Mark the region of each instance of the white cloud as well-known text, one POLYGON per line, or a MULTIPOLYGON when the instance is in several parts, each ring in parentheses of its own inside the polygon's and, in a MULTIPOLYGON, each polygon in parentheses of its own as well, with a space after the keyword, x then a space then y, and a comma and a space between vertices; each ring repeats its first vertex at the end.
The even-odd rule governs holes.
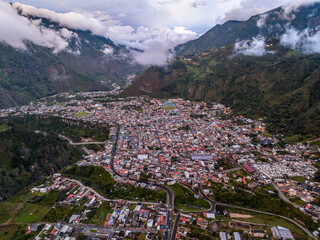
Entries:
POLYGON ((107 47, 109 46, 104 46, 104 49, 101 51, 105 52, 103 53, 108 56, 108 55, 112 55, 114 51, 113 48, 107 47))
POLYGON ((25 50, 27 49, 26 42, 27 41, 31 42, 37 45, 54 49, 55 53, 67 48, 68 44, 58 33, 53 30, 47 28, 41 27, 39 21, 32 21, 24 17, 19 15, 15 9, 6 1, 0 0, 0 41, 12 46, 13 47, 25 50))
POLYGON ((248 56, 262 56, 268 53, 272 53, 268 51, 267 52, 265 46, 266 48, 265 38, 260 36, 255 38, 254 38, 251 40, 246 40, 238 42, 235 43, 234 48, 236 54, 242 54, 248 56))
POLYGON ((263 13, 280 6, 289 2, 291 1, 286 0, 267 0, 269 1, 261 0, 239 0, 239 6, 231 9, 226 12, 223 21, 230 20, 246 20, 250 18, 252 16, 263 13))
POLYGON ((88 30, 95 34, 103 34, 104 27, 102 23, 96 19, 92 17, 82 14, 74 12, 64 13, 57 13, 53 11, 46 9, 38 9, 32 6, 23 4, 16 2, 12 6, 18 10, 22 11, 22 15, 28 15, 47 18, 52 21, 60 24, 61 26, 85 31, 88 30))
POLYGON ((149 32, 147 35, 147 32, 142 30, 146 35, 144 36, 146 40, 140 45, 140 49, 144 52, 137 52, 134 54, 135 58, 140 64, 163 65, 172 60, 174 56, 174 52, 173 48, 179 44, 180 44, 193 39, 197 37, 197 34, 193 32, 182 27, 177 27, 172 30, 168 29, 158 31, 153 34, 157 34, 154 39, 148 38, 149 32))
MULTIPOLYGON (((150 28, 145 26, 141 26, 134 28, 129 25, 124 25, 121 21, 113 19, 110 15, 102 11, 94 12, 97 14, 95 19, 91 16, 73 12, 67 13, 57 13, 53 11, 45 9, 38 9, 34 7, 19 3, 14 3, 13 7, 22 12, 23 15, 29 15, 46 18, 57 23, 61 26, 73 29, 88 30, 95 34, 109 38, 118 44, 122 44, 130 48, 138 49, 142 51, 134 51, 133 55, 138 63, 143 64, 151 64, 162 65, 167 63, 173 56, 173 48, 177 45, 193 39, 197 37, 197 34, 183 27, 179 27, 169 28, 165 27, 159 28, 150 28)), ((74 33, 64 28, 58 33, 66 40, 72 37, 77 37, 74 33)), ((102 50, 107 55, 111 55, 114 51, 108 47, 102 50)))
MULTIPOLYGON (((51 20, 59 23, 62 27, 66 27, 74 29, 88 30, 95 34, 109 38, 116 43, 127 45, 128 47, 141 49, 143 52, 134 52, 134 55, 139 63, 154 64, 164 64, 167 60, 172 58, 173 54, 172 49, 178 44, 183 43, 196 37, 213 27, 216 23, 220 23, 231 19, 240 20, 244 20, 255 14, 261 13, 284 4, 293 2, 289 0, 219 0, 215 1, 201 0, 137 0, 133 1, 123 0, 54 0, 20 0, 21 2, 34 5, 42 8, 38 8, 19 3, 14 3, 13 6, 22 10, 23 14, 31 14, 36 16, 49 18, 51 20), (58 13, 44 8, 55 9, 58 13)), ((62 40, 67 40, 67 31, 56 34, 62 36, 62 40)), ((262 17, 256 24, 263 27, 264 21, 262 17)))
POLYGON ((206 6, 207 4, 207 2, 203 0, 195 0, 195 1, 191 3, 191 6, 195 8, 199 7, 200 6, 206 6))
POLYGON ((268 16, 268 14, 266 13, 261 15, 260 15, 259 19, 257 21, 257 25, 259 28, 263 28, 261 27, 265 26, 265 22, 268 16))
POLYGON ((316 53, 320 53, 320 32, 312 33, 313 32, 308 29, 304 29, 306 30, 300 32, 293 28, 286 29, 286 33, 281 36, 280 43, 281 45, 289 47, 294 50, 300 50, 305 53, 308 54, 316 53))
POLYGON ((319 2, 319 0, 295 0, 287 3, 282 7, 284 11, 284 17, 290 18, 290 15, 297 11, 300 6, 310 5, 311 4, 317 2, 319 2))

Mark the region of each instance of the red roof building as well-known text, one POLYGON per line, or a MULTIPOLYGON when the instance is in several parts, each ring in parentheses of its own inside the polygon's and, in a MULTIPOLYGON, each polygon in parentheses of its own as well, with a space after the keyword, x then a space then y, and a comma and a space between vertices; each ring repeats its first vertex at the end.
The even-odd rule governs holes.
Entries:
POLYGON ((244 167, 243 168, 249 173, 254 173, 255 171, 252 167, 246 164, 242 166, 244 167))

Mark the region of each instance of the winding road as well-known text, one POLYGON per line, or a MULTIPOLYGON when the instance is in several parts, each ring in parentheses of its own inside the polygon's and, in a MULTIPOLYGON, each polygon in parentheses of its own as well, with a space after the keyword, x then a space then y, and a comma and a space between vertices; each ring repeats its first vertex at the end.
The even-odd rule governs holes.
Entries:
MULTIPOLYGON (((202 187, 200 183, 198 183, 198 186, 200 194, 210 203, 211 207, 209 210, 205 211, 193 212, 196 213, 215 212, 215 207, 218 205, 226 207, 244 210, 246 211, 258 213, 267 215, 279 217, 288 221, 289 221, 294 224, 308 234, 309 237, 315 239, 319 239, 313 235, 309 230, 302 225, 296 221, 290 218, 280 215, 272 213, 262 211, 243 207, 217 202, 211 199, 203 192, 202 187)), ((182 212, 179 212, 176 217, 176 219, 174 225, 172 236, 171 240, 175 240, 179 223, 180 217, 182 212)))

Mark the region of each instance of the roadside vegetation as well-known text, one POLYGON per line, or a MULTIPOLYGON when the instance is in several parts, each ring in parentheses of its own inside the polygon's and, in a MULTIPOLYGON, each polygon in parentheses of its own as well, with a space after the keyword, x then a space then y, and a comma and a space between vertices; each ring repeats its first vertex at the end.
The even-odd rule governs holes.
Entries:
POLYGON ((173 191, 174 195, 175 204, 175 208, 181 209, 185 211, 197 211, 210 208, 210 204, 199 195, 195 197, 195 193, 183 186, 178 184, 175 184, 168 187, 173 191))
POLYGON ((165 203, 166 199, 166 192, 162 190, 151 190, 146 188, 136 187, 129 184, 120 184, 116 182, 113 178, 106 170, 101 167, 95 166, 79 166, 73 165, 62 170, 61 173, 66 176, 81 181, 85 185, 94 189, 102 195, 107 198, 123 199, 128 200, 135 200, 159 202, 165 203))
POLYGON ((313 230, 317 228, 317 224, 308 216, 302 213, 296 208, 280 199, 275 193, 270 193, 265 190, 257 188, 255 191, 251 192, 247 190, 236 188, 232 190, 226 187, 222 184, 218 183, 219 184, 213 184, 210 190, 214 193, 215 199, 218 202, 250 208, 272 213, 295 219, 304 224, 308 229, 313 230))

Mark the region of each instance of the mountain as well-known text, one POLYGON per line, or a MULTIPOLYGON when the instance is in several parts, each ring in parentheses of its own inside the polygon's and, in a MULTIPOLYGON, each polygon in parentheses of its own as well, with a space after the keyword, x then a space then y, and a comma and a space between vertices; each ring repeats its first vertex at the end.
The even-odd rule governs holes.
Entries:
POLYGON ((237 41, 251 39, 259 35, 268 37, 275 36, 279 36, 285 33, 288 27, 289 26, 300 31, 307 28, 312 29, 316 29, 320 24, 320 3, 315 3, 311 5, 302 5, 295 11, 290 11, 284 7, 280 7, 265 13, 253 16, 246 21, 229 21, 221 25, 217 25, 200 37, 183 45, 179 45, 176 49, 179 55, 190 55, 217 48, 231 44, 237 41))
MULTIPOLYGON (((173 63, 166 67, 151 67, 136 77, 132 85, 123 92, 122 96, 140 95, 145 94, 157 97, 181 97, 192 100, 218 101, 232 108, 234 112, 255 118, 264 117, 270 131, 284 133, 292 136, 288 140, 296 141, 308 138, 320 137, 320 54, 316 52, 310 52, 312 43, 308 39, 311 35, 306 34, 301 37, 300 33, 312 28, 312 36, 319 36, 320 17, 319 19, 320 3, 309 6, 304 6, 294 12, 295 16, 291 22, 297 29, 294 36, 302 38, 293 46, 284 44, 283 36, 279 30, 272 33, 275 25, 286 34, 289 20, 278 15, 282 8, 278 8, 262 15, 257 15, 244 22, 231 21, 221 26, 216 27, 208 33, 196 40, 186 44, 184 49, 179 54, 186 53, 187 56, 179 55, 173 63), (272 29, 261 36, 257 36, 257 21, 263 17, 264 21, 263 29, 272 29), (222 35, 215 38, 212 33, 218 34, 220 30, 222 35), (243 27, 243 36, 239 31, 239 26, 243 27), (245 38, 249 41, 239 41, 245 38), (202 51, 209 48, 210 50, 202 51)), ((289 36, 288 41, 294 38, 289 36)))
POLYGON ((6 108, 27 103, 31 100, 60 92, 81 91, 108 90, 112 89, 113 83, 123 86, 128 75, 134 74, 140 71, 141 67, 133 62, 125 47, 117 45, 109 39, 94 35, 90 32, 64 28, 55 23, 44 18, 28 17, 34 21, 41 21, 41 26, 52 29, 60 33, 71 34, 66 39, 68 42, 68 47, 64 50, 57 53, 52 49, 36 45, 30 42, 26 43, 28 50, 23 50, 14 48, 0 41, 0 108, 6 108))

